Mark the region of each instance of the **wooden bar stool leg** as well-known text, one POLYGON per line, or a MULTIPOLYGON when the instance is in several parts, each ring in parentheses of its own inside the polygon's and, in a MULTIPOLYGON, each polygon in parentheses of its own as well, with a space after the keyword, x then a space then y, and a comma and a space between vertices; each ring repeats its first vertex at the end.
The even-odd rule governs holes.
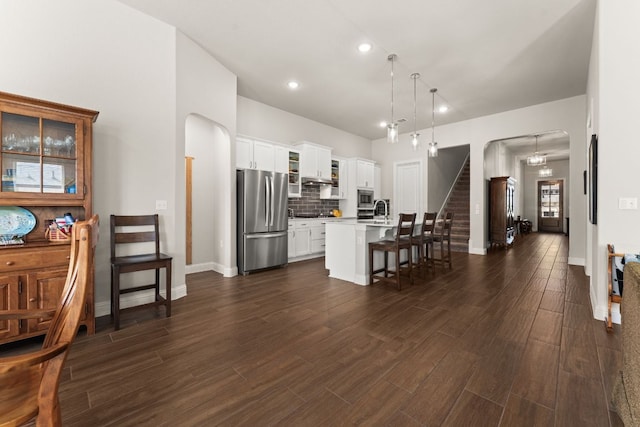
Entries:
POLYGON ((120 329, 120 291, 119 281, 120 273, 118 266, 112 266, 112 308, 114 323, 114 328, 116 331, 120 329))
POLYGON ((171 264, 168 264, 165 270, 166 272, 166 315, 167 317, 171 317, 171 306, 172 302, 171 295, 171 282, 172 284, 171 275, 171 270, 172 272, 171 264))

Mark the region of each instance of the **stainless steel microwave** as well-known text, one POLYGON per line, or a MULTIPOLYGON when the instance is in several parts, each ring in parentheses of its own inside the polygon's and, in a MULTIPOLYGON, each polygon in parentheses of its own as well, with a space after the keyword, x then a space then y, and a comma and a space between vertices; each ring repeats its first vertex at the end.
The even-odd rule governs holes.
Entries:
POLYGON ((359 189, 357 192, 358 202, 358 208, 360 209, 365 208, 369 209, 373 209, 374 203, 374 194, 372 190, 363 190, 359 189))

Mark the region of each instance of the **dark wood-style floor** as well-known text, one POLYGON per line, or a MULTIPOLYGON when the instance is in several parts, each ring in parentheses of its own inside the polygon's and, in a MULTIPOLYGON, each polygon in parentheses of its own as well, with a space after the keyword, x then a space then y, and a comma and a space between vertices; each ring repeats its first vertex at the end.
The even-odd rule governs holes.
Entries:
POLYGON ((589 286, 582 267, 567 266, 567 237, 560 235, 531 234, 521 238, 511 250, 494 250, 487 256, 454 254, 453 270, 445 272, 440 268, 401 292, 381 285, 364 287, 328 278, 322 259, 292 264, 285 268, 242 277, 224 278, 214 273, 200 273, 188 276, 188 296, 174 303, 173 318, 163 318, 163 309, 125 314, 121 331, 114 332, 104 320, 96 336, 78 338, 71 351, 60 390, 64 426, 203 425, 291 426, 372 425, 407 426, 616 426, 621 424, 608 405, 612 378, 621 362, 619 330, 607 335, 603 323, 593 319, 589 301, 589 286))

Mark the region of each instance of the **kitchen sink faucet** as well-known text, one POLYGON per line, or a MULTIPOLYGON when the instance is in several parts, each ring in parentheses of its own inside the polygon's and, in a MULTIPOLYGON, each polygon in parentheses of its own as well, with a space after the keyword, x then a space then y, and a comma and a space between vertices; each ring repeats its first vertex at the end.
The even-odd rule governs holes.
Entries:
POLYGON ((384 218, 386 220, 388 220, 388 206, 387 202, 383 199, 379 199, 377 200, 376 200, 373 206, 374 213, 375 211, 378 203, 381 202, 384 204, 385 211, 384 218))

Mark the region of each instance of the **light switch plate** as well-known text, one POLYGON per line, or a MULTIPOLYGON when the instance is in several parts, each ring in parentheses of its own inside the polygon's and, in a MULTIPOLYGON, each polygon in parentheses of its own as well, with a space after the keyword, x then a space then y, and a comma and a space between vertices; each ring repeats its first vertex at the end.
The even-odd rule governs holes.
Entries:
POLYGON ((622 198, 623 197, 619 198, 619 209, 624 210, 637 210, 638 208, 638 199, 634 197, 628 197, 622 198))
POLYGON ((165 200, 156 200, 156 210, 166 210, 168 206, 167 205, 167 201, 165 200))

